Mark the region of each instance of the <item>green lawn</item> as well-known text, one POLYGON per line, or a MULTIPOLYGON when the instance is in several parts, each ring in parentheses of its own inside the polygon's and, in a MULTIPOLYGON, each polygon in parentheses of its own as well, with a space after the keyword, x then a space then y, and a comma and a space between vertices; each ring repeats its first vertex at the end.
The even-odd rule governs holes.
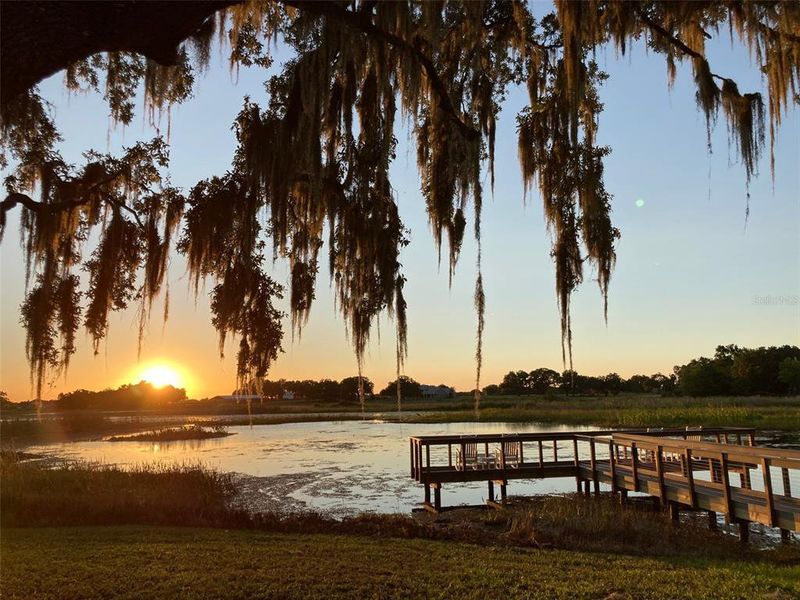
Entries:
POLYGON ((229 598, 614 598, 792 598, 800 594, 800 567, 762 562, 672 560, 577 552, 477 546, 451 542, 370 538, 350 536, 279 534, 234 530, 126 526, 122 527, 4 529, 0 540, 3 598, 26 598, 229 598))

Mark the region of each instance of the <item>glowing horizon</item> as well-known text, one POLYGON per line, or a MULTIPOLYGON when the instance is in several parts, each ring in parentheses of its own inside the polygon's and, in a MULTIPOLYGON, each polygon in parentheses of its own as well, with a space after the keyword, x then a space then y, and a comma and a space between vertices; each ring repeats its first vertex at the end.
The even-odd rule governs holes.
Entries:
POLYGON ((176 388, 182 388, 187 389, 189 386, 190 378, 184 368, 176 365, 170 361, 160 360, 161 361, 150 362, 145 365, 137 365, 132 374, 125 383, 135 384, 143 381, 151 384, 157 388, 162 388, 169 385, 176 388))

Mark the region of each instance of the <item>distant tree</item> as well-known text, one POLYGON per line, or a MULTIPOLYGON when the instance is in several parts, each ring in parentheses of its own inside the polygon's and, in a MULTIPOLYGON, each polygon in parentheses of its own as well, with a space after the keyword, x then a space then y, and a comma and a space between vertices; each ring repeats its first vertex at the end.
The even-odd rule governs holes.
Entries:
POLYGON ((273 381, 265 380, 261 389, 263 395, 272 398, 280 398, 284 392, 285 386, 285 380, 273 381))
POLYGON ((486 396, 496 396, 502 394, 502 390, 500 386, 496 384, 491 384, 484 387, 481 393, 486 396))
POLYGON ((691 396, 727 395, 732 392, 732 381, 729 367, 722 361, 706 358, 698 358, 685 365, 677 368, 676 373, 679 387, 682 393, 691 396))
POLYGON ((603 390, 607 396, 610 394, 615 395, 619 393, 623 386, 623 380, 618 373, 610 373, 600 378, 603 385, 603 390))
POLYGON ((529 374, 525 371, 519 370, 521 371, 511 371, 505 375, 500 385, 503 394, 514 395, 520 395, 528 393, 527 384, 529 374))
POLYGON ((652 378, 645 375, 641 375, 637 374, 624 381, 622 385, 622 391, 633 393, 649 393, 653 391, 653 383, 652 378))
MULTIPOLYGON (((412 378, 406 376, 402 376, 399 378, 402 397, 413 398, 421 397, 422 394, 420 384, 412 378)), ((389 381, 386 387, 381 390, 380 395, 383 396, 396 396, 397 382, 399 380, 389 381)))
POLYGON ((342 386, 340 382, 330 379, 322 379, 317 382, 313 397, 320 400, 330 401, 337 400, 344 397, 342 386))
POLYGON ((676 375, 672 374, 668 376, 661 373, 656 373, 649 378, 653 386, 652 391, 658 391, 663 394, 671 394, 675 392, 677 381, 676 375))
MULTIPOLYGON (((359 376, 353 376, 343 379, 339 384, 339 396, 343 399, 359 401, 359 376)), ((366 377, 362 377, 363 392, 365 397, 373 395, 374 383, 366 377)))
POLYGON ((606 384, 603 378, 599 377, 581 375, 574 371, 566 370, 562 375, 562 388, 567 394, 590 395, 606 394, 606 384))
POLYGON ((781 383, 786 386, 786 390, 790 393, 800 393, 800 358, 785 358, 780 364, 778 378, 781 383))
POLYGON ((549 389, 560 385, 561 381, 561 377, 558 372, 548 368, 539 368, 530 372, 525 382, 527 391, 534 394, 545 394, 549 389))

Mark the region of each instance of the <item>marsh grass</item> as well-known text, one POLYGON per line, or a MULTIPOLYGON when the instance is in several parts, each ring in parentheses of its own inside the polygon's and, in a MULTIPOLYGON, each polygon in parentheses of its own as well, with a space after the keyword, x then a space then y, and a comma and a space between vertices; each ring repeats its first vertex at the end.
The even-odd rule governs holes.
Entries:
MULTIPOLYGON (((671 523, 661 511, 654 510, 650 504, 630 502, 625 508, 610 496, 586 497, 576 493, 564 496, 549 496, 533 499, 523 508, 506 517, 506 536, 515 543, 543 547, 555 547, 565 549, 659 556, 711 556, 715 557, 740 556, 747 551, 734 537, 711 531, 702 526, 686 522, 678 526, 671 523)), ((797 553, 792 553, 795 559, 800 558, 797 553)))
MULTIPOLYGON (((714 426, 743 426, 764 429, 800 430, 800 400, 796 397, 729 397, 701 398, 636 396, 621 395, 601 398, 561 397, 552 398, 538 397, 495 397, 482 402, 482 409, 477 420, 487 422, 528 422, 589 425, 604 427, 664 427, 693 425, 714 426)), ((474 411, 466 409, 450 410, 441 404, 439 409, 415 414, 407 420, 430 423, 476 420, 474 411)))
POLYGON ((125 435, 118 435, 107 438, 107 441, 114 442, 124 442, 128 441, 139 442, 163 442, 208 439, 226 437, 232 435, 223 425, 215 425, 207 427, 197 424, 192 424, 187 426, 173 427, 166 427, 143 432, 125 435))
POLYGON ((146 465, 125 469, 110 465, 81 462, 62 462, 46 465, 22 461, 14 451, 5 451, 0 458, 0 506, 0 524, 4 526, 96 525, 119 524, 222 525, 236 523, 237 517, 243 526, 247 524, 247 514, 229 509, 230 501, 237 492, 231 475, 218 473, 198 465, 146 465))
MULTIPOLYGON (((141 466, 125 469, 114 466, 81 462, 46 463, 23 461, 16 452, 3 452, 0 458, 0 526, 7 527, 145 525, 170 525, 262 530, 275 533, 356 535, 368 537, 442 540, 503 546, 522 546, 657 556, 734 557, 756 556, 757 552, 743 548, 734 538, 689 524, 673 527, 663 514, 632 508, 623 509, 608 498, 587 498, 575 495, 536 498, 522 501, 506 511, 459 509, 434 516, 424 514, 416 516, 364 514, 339 520, 314 512, 277 513, 271 512, 253 513, 238 507, 235 501, 238 492, 235 477, 195 465, 169 466, 165 465, 141 466)), ((796 547, 783 549, 772 557, 800 558, 796 547)))

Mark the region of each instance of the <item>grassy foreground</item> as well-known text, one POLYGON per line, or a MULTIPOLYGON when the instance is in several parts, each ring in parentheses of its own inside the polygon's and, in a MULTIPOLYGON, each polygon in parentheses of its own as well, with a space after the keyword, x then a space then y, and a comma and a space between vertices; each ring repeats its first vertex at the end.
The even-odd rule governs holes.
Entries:
POLYGON ((0 543, 4 598, 230 598, 501 598, 690 598, 791 598, 800 593, 798 567, 730 561, 685 561, 550 550, 486 547, 460 543, 423 540, 378 539, 350 536, 274 534, 253 531, 129 526, 99 528, 5 529, 0 543))
POLYGON ((587 498, 575 495, 516 500, 507 511, 456 510, 437 516, 365 515, 338 520, 311 512, 286 515, 248 512, 231 504, 238 492, 233 478, 197 466, 120 468, 79 462, 49 464, 15 453, 1 453, 0 565, 3 598, 196 598, 305 597, 602 598, 792 598, 800 594, 800 553, 796 547, 782 547, 765 552, 743 547, 731 537, 689 523, 674 528, 664 516, 643 507, 623 508, 611 498, 587 498))

